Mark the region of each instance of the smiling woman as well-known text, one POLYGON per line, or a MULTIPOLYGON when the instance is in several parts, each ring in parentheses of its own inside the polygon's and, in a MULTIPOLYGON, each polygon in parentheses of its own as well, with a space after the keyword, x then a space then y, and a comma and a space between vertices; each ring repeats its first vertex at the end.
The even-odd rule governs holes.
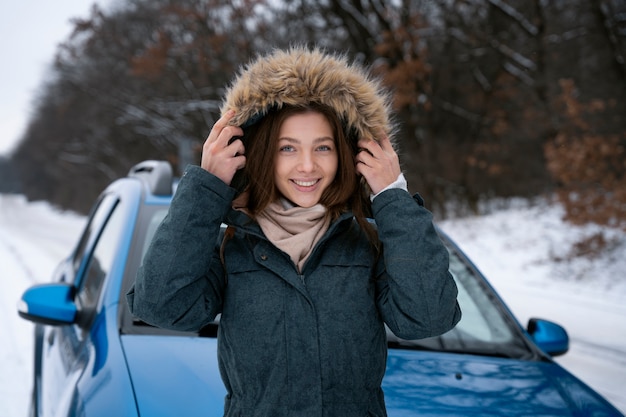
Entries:
POLYGON ((386 365, 386 327, 400 338, 415 339, 437 336, 451 329, 461 318, 456 285, 448 269, 448 253, 420 196, 410 197, 390 135, 393 131, 387 95, 362 67, 349 64, 345 58, 301 47, 262 56, 241 71, 226 95, 222 116, 214 125, 204 145, 200 167, 189 167, 181 180, 167 216, 157 230, 127 301, 132 312, 147 323, 176 330, 198 330, 220 315, 218 356, 226 391, 225 416, 340 415, 344 417, 387 416, 381 385, 386 365), (229 226, 223 237, 220 228, 223 223, 229 226))

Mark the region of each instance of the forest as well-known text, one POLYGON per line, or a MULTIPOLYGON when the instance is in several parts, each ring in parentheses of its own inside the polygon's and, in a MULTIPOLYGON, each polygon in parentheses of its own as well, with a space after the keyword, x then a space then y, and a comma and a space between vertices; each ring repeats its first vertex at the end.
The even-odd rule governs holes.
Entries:
POLYGON ((570 222, 626 226, 626 1, 620 0, 124 0, 107 9, 94 5, 89 15, 74 19, 74 31, 58 48, 51 73, 41 85, 29 123, 16 150, 0 162, 0 192, 20 192, 32 200, 47 200, 61 208, 85 213, 96 197, 110 181, 125 175, 133 164, 146 159, 168 159, 179 173, 189 163, 198 163, 203 142, 218 116, 224 90, 239 69, 259 53, 296 44, 318 46, 342 53, 370 68, 391 92, 399 128, 397 135, 401 159, 410 190, 422 194, 428 206, 439 218, 480 212, 481 203, 495 199, 551 197, 563 203, 570 222))

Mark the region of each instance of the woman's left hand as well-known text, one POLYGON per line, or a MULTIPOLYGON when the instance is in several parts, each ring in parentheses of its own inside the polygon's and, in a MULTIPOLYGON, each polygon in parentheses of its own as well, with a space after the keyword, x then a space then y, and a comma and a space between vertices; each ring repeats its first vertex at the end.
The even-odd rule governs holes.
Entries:
POLYGON ((356 156, 356 169, 366 180, 373 194, 377 194, 389 185, 396 181, 401 172, 399 158, 392 145, 389 139, 386 135, 382 135, 379 140, 365 139, 360 139, 358 145, 361 150, 356 156))

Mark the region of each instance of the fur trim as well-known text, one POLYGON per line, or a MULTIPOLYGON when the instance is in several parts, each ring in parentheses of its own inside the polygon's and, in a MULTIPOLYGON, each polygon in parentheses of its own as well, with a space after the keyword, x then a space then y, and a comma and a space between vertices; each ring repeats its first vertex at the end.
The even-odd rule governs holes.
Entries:
POLYGON ((308 50, 304 47, 293 47, 287 50, 276 50, 267 55, 259 57, 254 61, 242 68, 227 92, 221 110, 222 114, 231 109, 235 110, 236 114, 230 124, 246 127, 256 122, 271 110, 286 105, 302 105, 313 102, 329 106, 335 110, 346 127, 346 133, 356 132, 357 137, 379 138, 381 130, 391 138, 395 130, 391 120, 390 96, 382 87, 378 80, 371 77, 364 68, 354 63, 350 64, 345 56, 328 54, 319 49, 308 50))

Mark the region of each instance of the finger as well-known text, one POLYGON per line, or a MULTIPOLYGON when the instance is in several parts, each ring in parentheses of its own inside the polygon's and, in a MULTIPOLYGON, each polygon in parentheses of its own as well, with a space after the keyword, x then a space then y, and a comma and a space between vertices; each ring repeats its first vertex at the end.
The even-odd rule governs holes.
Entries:
POLYGON ((209 135, 207 138, 206 142, 211 143, 216 141, 220 135, 223 130, 228 126, 230 121, 235 115, 235 110, 229 110, 220 117, 213 126, 209 135))
POLYGON ((382 132, 381 133, 380 138, 378 142, 383 150, 387 153, 395 153, 395 149, 394 149, 392 144, 390 138, 382 132))
POLYGON ((394 167, 399 164, 399 158, 388 136, 382 135, 380 141, 372 140, 363 140, 363 142, 359 142, 359 144, 366 148, 376 161, 371 161, 367 163, 372 167, 372 163, 378 163, 383 165, 387 165, 391 164, 394 171, 398 171, 394 167))
POLYGON ((243 136, 243 129, 237 126, 227 125, 221 130, 215 143, 222 147, 226 148, 236 141, 241 139, 243 136))
POLYGON ((227 148, 228 154, 232 155, 234 157, 245 154, 245 147, 241 139, 237 138, 230 143, 227 148))
POLYGON ((355 159, 357 170, 360 169, 369 169, 373 168, 376 164, 376 160, 374 157, 370 155, 368 151, 363 151, 359 153, 355 159))
POLYGON ((216 121, 215 126, 217 126, 221 129, 229 125, 230 121, 234 118, 235 114, 235 111, 231 109, 226 112, 216 121))
POLYGON ((356 172, 361 176, 369 183, 370 178, 374 175, 375 169, 365 163, 361 162, 356 164, 356 172))
POLYGON ((357 145, 358 145, 358 149, 356 154, 355 156, 355 160, 358 161, 363 162, 365 157, 366 158, 372 158, 373 156, 372 152, 367 148, 368 144, 367 145, 366 141, 360 140, 357 145))
POLYGON ((244 146, 240 139, 243 134, 243 130, 239 127, 228 125, 223 128, 218 134, 214 128, 209 137, 203 146, 203 152, 212 155, 226 157, 232 157, 237 152, 233 152, 232 149, 238 150, 237 149, 244 146), (231 146, 234 142, 239 142, 232 148, 231 146))
POLYGON ((246 163, 246 157, 243 155, 239 155, 234 158, 233 158, 237 164, 236 167, 237 167, 236 170, 238 170, 244 168, 246 163))
POLYGON ((358 143, 359 146, 361 150, 364 150, 372 156, 376 158, 382 148, 381 147, 376 140, 372 139, 361 139, 358 143))

